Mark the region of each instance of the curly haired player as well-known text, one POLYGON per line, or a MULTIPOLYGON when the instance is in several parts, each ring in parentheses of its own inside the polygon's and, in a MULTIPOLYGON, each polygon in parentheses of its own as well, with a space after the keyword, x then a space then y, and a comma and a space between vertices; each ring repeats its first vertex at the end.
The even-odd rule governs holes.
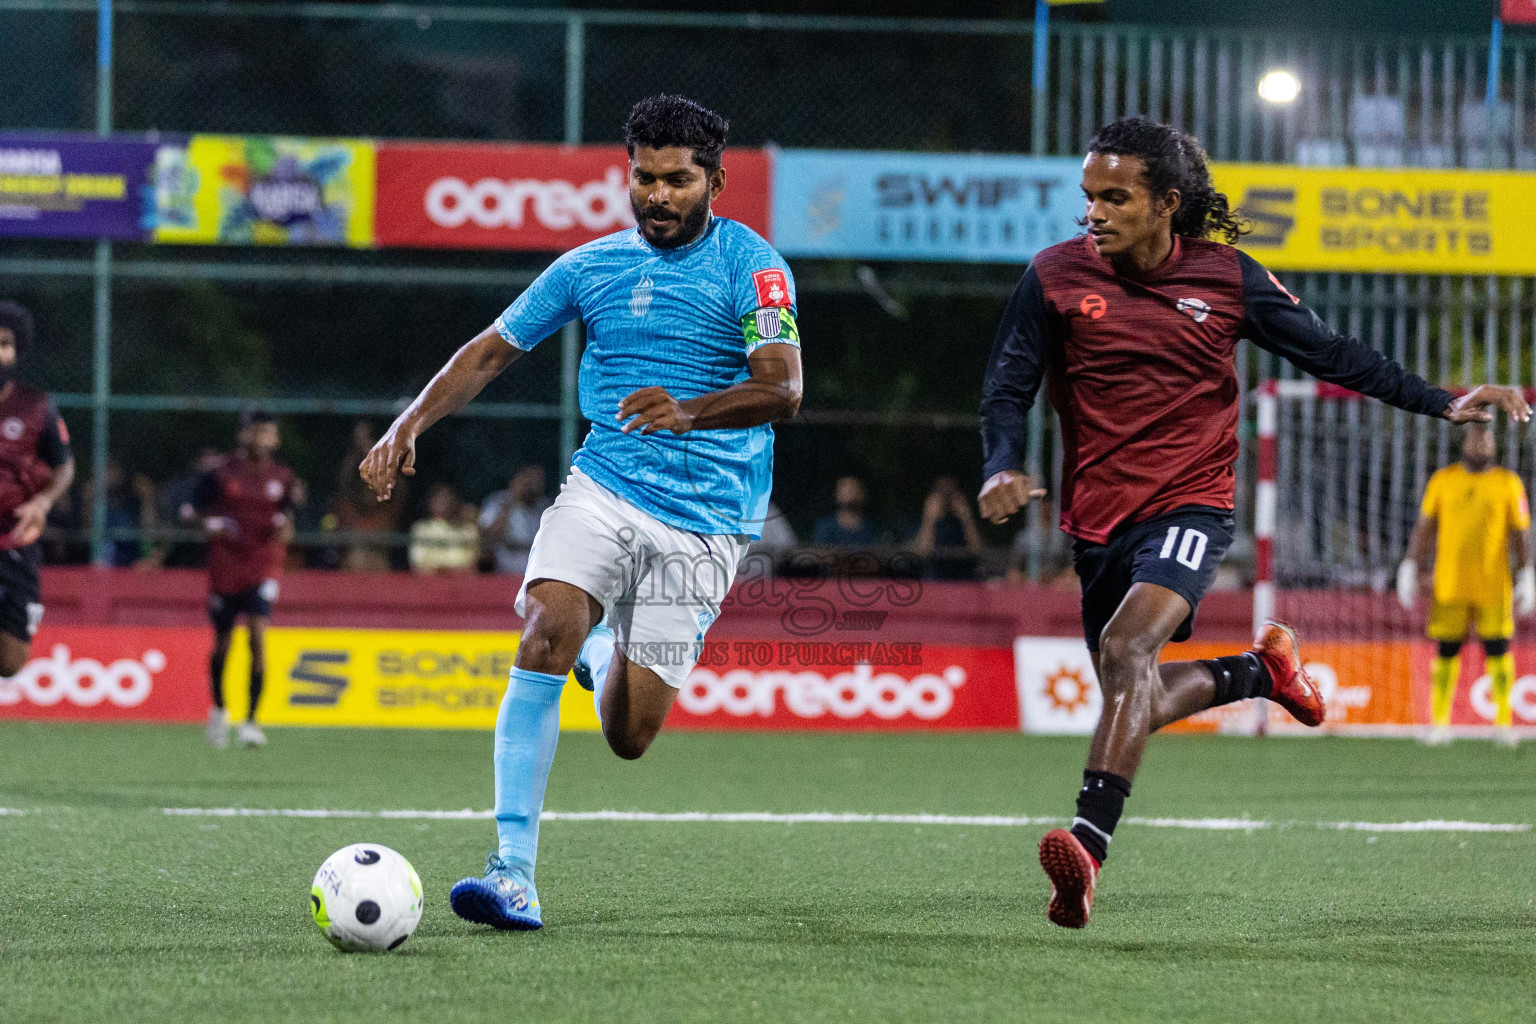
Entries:
POLYGON ((50 509, 69 488, 76 474, 67 428, 49 396, 18 381, 19 362, 33 345, 35 326, 30 312, 13 301, 0 303, 0 676, 10 677, 27 665, 32 640, 44 615, 40 586, 41 549, 39 542, 50 509))
POLYGON ((999 524, 1045 493, 1021 471, 1026 415, 1044 378, 1062 429, 1061 529, 1074 538, 1074 564, 1081 583, 1084 633, 1104 696, 1071 829, 1051 830, 1040 842, 1040 859, 1053 887, 1047 918, 1063 927, 1086 925, 1098 877, 1150 732, 1210 707, 1265 696, 1311 727, 1324 719, 1323 697, 1302 669, 1296 636, 1288 627, 1271 622, 1249 652, 1205 661, 1158 664, 1164 645, 1189 639, 1196 611, 1232 538, 1239 387, 1233 359, 1243 336, 1320 378, 1406 410, 1462 423, 1490 421, 1493 406, 1524 422, 1531 411, 1516 389, 1483 386, 1456 400, 1358 341, 1335 334, 1255 260, 1233 247, 1243 228, 1213 184, 1200 142, 1174 127, 1131 117, 1098 130, 1082 167, 1087 234, 1039 252, 1010 299, 992 349, 981 402, 985 471, 978 504, 984 517, 999 524))

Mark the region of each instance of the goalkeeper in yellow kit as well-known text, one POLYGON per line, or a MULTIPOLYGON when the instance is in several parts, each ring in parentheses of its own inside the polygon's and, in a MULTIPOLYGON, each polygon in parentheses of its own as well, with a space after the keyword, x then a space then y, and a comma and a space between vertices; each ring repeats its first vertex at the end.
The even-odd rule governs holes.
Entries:
POLYGON ((1511 689, 1515 679, 1514 656, 1510 649, 1517 602, 1521 616, 1536 612, 1536 570, 1532 566, 1529 505, 1519 476, 1494 464, 1496 452, 1493 430, 1482 423, 1464 427, 1460 462, 1437 471, 1426 486, 1419 519, 1398 576, 1398 598, 1405 608, 1412 610, 1420 586, 1432 593, 1427 635, 1438 644, 1432 672, 1432 728, 1429 743, 1448 743, 1451 708, 1458 676, 1460 649, 1472 626, 1483 644, 1502 741, 1513 746, 1517 741, 1512 729, 1511 689), (1432 584, 1428 578, 1430 550, 1434 550, 1432 584), (1511 571, 1512 564, 1520 566, 1517 583, 1511 571))

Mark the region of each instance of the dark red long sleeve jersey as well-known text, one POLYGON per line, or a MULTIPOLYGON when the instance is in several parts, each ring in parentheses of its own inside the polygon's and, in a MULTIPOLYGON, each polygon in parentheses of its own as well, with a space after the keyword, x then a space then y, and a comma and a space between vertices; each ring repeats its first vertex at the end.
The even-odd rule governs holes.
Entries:
POLYGON ((1235 370, 1235 347, 1244 336, 1317 377, 1412 412, 1441 416, 1452 398, 1359 341, 1334 333, 1254 259, 1233 247, 1211 241, 1175 238, 1172 254, 1160 265, 1136 277, 1119 274, 1085 236, 1040 251, 1014 291, 993 345, 981 403, 985 476, 1022 467, 1026 416, 1044 378, 1061 424, 1063 461, 1060 499, 1064 532, 1100 544, 1121 527, 1185 506, 1234 507, 1239 382, 1235 370))
POLYGON ((228 596, 280 577, 286 549, 281 533, 281 518, 291 513, 293 498, 293 476, 289 468, 274 460, 261 465, 248 462, 237 454, 226 456, 221 465, 205 474, 194 489, 193 504, 202 514, 227 519, 226 530, 209 538, 210 592, 228 596))
POLYGON ((53 401, 45 393, 17 383, 0 403, 0 550, 15 547, 8 535, 16 522, 15 510, 47 486, 58 467, 71 459, 68 431, 53 401))

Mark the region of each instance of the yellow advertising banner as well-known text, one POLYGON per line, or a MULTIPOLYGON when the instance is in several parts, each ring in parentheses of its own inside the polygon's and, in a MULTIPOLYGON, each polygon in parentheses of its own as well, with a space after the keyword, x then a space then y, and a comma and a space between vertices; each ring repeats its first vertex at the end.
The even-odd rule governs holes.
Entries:
POLYGON ((1262 263, 1274 270, 1536 275, 1536 218, 1531 201, 1536 192, 1536 175, 1516 172, 1310 168, 1273 164, 1214 163, 1212 169, 1216 185, 1254 228, 1239 245, 1262 263))
POLYGON ((166 243, 347 246, 361 248, 373 246, 376 167, 374 143, 364 140, 325 140, 264 136, 193 135, 185 148, 162 146, 155 159, 155 242, 166 243))
MULTIPOLYGON (((521 634, 512 632, 420 631, 273 627, 267 631, 267 668, 259 720, 272 725, 298 725, 468 729, 493 729, 521 634)), ((224 688, 231 717, 242 720, 247 703, 248 654, 245 630, 240 629, 226 669, 224 688)), ((595 731, 599 726, 590 694, 570 681, 562 693, 560 716, 563 730, 595 731)))

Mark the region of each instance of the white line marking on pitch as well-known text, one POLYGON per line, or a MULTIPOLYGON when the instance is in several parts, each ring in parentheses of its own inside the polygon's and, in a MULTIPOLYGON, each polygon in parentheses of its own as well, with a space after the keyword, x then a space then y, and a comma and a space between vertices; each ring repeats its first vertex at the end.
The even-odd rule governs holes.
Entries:
MULTIPOLYGON (((818 812, 800 813, 739 812, 650 812, 606 810, 587 812, 545 811, 541 817, 544 821, 670 823, 872 824, 1002 827, 1017 827, 1061 824, 1067 819, 1056 817, 1011 816, 965 816, 926 814, 885 814, 818 812)), ((162 811, 170 816, 439 820, 487 820, 495 818, 492 810, 357 810, 167 807, 162 811)), ((1375 832, 1444 832, 1515 833, 1532 831, 1533 824, 1440 820, 1400 822, 1314 822, 1318 829, 1375 832)), ((1161 818, 1127 817, 1123 824, 1160 828, 1212 831, 1250 831, 1277 827, 1275 822, 1242 818, 1161 818)), ((1280 825, 1304 825, 1309 823, 1285 822, 1280 825)))

